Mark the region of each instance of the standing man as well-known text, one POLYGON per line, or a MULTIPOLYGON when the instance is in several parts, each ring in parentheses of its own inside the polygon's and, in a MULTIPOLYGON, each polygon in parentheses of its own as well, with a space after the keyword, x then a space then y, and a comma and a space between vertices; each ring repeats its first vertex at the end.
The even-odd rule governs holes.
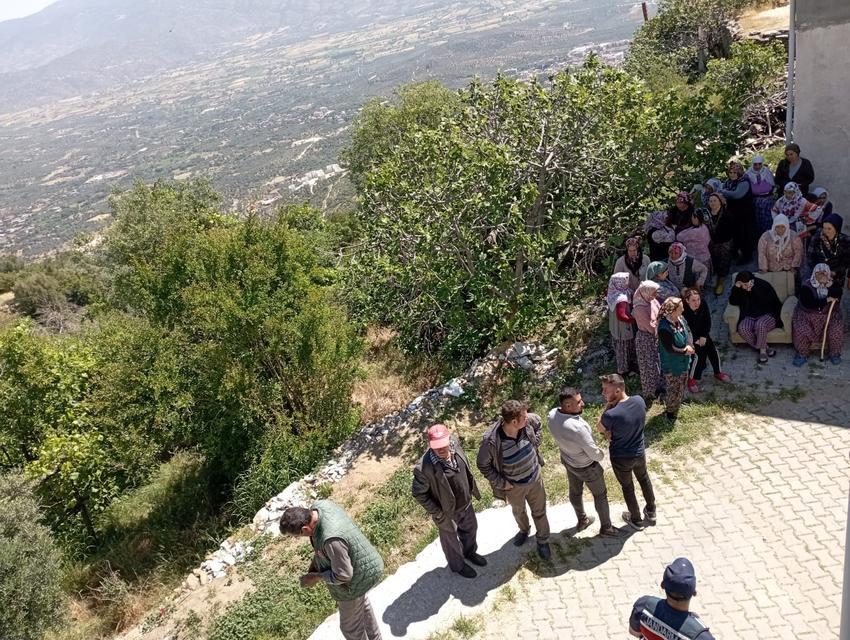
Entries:
POLYGON ((671 638, 686 640, 714 640, 713 636, 697 615, 689 611, 691 597, 696 596, 696 579, 693 566, 687 558, 676 558, 665 570, 661 586, 666 595, 666 599, 650 596, 643 596, 635 602, 629 621, 629 631, 632 636, 649 640, 664 640, 671 638))
POLYGON ((511 507, 519 529, 513 540, 514 546, 522 546, 529 537, 530 527, 526 506, 528 502, 536 530, 537 552, 542 559, 547 560, 552 556, 549 543, 550 527, 546 513, 546 496, 542 479, 543 459, 539 452, 542 424, 541 418, 535 414, 528 414, 526 404, 516 400, 509 400, 501 407, 501 416, 484 434, 477 458, 478 468, 491 485, 495 497, 506 500, 511 507))
POLYGON ((569 489, 569 498, 577 517, 577 532, 586 529, 594 522, 594 517, 586 515, 582 498, 583 489, 586 484, 593 496, 595 508, 600 520, 600 536, 615 537, 620 533, 611 523, 604 472, 600 463, 604 458, 604 451, 594 442, 590 426, 581 416, 585 404, 578 388, 566 387, 560 393, 559 400, 560 406, 552 409, 548 415, 548 427, 560 450, 560 459, 566 469, 569 489))
POLYGON ((646 417, 646 406, 643 397, 626 395, 624 379, 618 374, 601 375, 602 387, 602 394, 608 404, 596 426, 610 442, 609 453, 613 470, 617 479, 621 486, 628 511, 623 513, 623 519, 636 530, 642 530, 648 524, 654 525, 656 521, 656 506, 654 493, 647 469, 644 438, 646 417), (645 502, 643 517, 639 508, 634 487, 633 475, 640 485, 645 502))
POLYGON ((307 573, 300 577, 301 587, 311 587, 324 581, 332 596, 338 602, 341 632, 346 640, 381 640, 381 634, 367 595, 368 591, 380 581, 384 567, 382 558, 363 533, 340 506, 329 500, 319 500, 311 508, 289 507, 283 513, 280 520, 280 531, 285 534, 308 537, 314 550, 314 556, 307 573))
POLYGON ((431 516, 438 528, 440 542, 450 569, 466 578, 476 578, 476 572, 465 560, 479 566, 486 566, 487 560, 476 552, 477 519, 471 501, 473 497, 480 498, 480 493, 471 472, 469 462, 459 442, 443 424, 435 424, 426 431, 430 447, 413 469, 412 494, 431 516))

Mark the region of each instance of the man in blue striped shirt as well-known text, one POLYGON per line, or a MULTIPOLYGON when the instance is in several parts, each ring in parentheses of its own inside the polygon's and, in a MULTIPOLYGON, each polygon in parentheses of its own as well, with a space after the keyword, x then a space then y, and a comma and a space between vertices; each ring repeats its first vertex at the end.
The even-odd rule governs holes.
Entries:
POLYGON ((548 543, 550 528, 546 512, 546 496, 542 478, 543 459, 539 452, 542 424, 540 416, 528 412, 525 404, 516 400, 509 400, 503 404, 500 417, 484 435, 477 457, 478 468, 491 485, 495 497, 506 500, 511 507, 519 529, 513 540, 515 546, 522 546, 529 537, 530 525, 526 505, 530 508, 536 531, 537 551, 541 558, 548 560, 551 556, 551 551, 548 543))

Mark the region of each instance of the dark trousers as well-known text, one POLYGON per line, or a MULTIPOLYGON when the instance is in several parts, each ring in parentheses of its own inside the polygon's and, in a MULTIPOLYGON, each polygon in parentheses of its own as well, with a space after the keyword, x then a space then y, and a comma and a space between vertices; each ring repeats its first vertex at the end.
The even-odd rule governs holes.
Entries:
POLYGON ((438 527, 439 539, 450 569, 456 572, 460 571, 465 565, 465 558, 477 550, 476 536, 477 532, 477 518, 471 502, 466 508, 454 514, 444 516, 440 521, 434 520, 438 527))
POLYGON ((719 356, 717 349, 711 338, 707 336, 705 346, 693 345, 696 353, 696 357, 690 377, 696 380, 700 380, 708 362, 710 362, 714 373, 717 374, 721 372, 719 356))
POLYGON ((607 490, 604 479, 604 471, 599 462, 594 462, 585 468, 577 468, 564 463, 566 469, 569 488, 569 499, 574 509, 579 522, 586 516, 582 497, 585 484, 592 494, 596 511, 599 517, 602 529, 607 529, 612 526, 607 496, 607 490))
POLYGON ((646 505, 646 511, 652 513, 656 511, 655 497, 647 469, 646 458, 645 456, 622 458, 611 458, 612 467, 616 478, 621 486, 626 504, 633 520, 641 520, 642 516, 638 504, 635 492, 633 477, 639 482, 646 505))

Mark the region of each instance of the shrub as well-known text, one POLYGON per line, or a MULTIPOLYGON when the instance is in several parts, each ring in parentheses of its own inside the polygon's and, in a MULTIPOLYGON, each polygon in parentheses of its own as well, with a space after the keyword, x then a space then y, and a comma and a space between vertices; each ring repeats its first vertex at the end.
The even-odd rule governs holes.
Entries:
POLYGON ((60 584, 61 560, 59 552, 52 540, 48 529, 38 523, 40 514, 29 485, 20 474, 13 473, 0 476, 0 601, 4 602, 0 610, 0 636, 6 640, 39 640, 47 630, 57 626, 61 621, 63 602, 60 584))

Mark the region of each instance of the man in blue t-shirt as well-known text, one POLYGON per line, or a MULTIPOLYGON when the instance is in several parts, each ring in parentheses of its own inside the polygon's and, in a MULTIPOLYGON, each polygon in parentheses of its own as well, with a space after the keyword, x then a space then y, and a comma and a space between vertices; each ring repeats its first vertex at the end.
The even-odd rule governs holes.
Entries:
POLYGON ((632 636, 649 640, 715 640, 707 627, 702 623, 696 614, 689 611, 691 597, 696 596, 696 579, 693 566, 687 558, 678 558, 666 567, 661 585, 666 595, 666 599, 650 596, 643 596, 635 602, 629 621, 629 631, 632 636))
POLYGON ((601 375, 602 393, 608 405, 599 420, 597 427, 610 442, 609 455, 615 476, 621 486, 628 510, 622 514, 623 520, 636 530, 641 530, 648 524, 654 525, 656 521, 656 506, 654 492, 648 473, 645 452, 644 436, 646 419, 646 404, 641 396, 627 396, 625 389, 625 382, 619 374, 601 375), (634 478, 639 482, 645 502, 645 507, 642 516, 635 493, 634 478))

